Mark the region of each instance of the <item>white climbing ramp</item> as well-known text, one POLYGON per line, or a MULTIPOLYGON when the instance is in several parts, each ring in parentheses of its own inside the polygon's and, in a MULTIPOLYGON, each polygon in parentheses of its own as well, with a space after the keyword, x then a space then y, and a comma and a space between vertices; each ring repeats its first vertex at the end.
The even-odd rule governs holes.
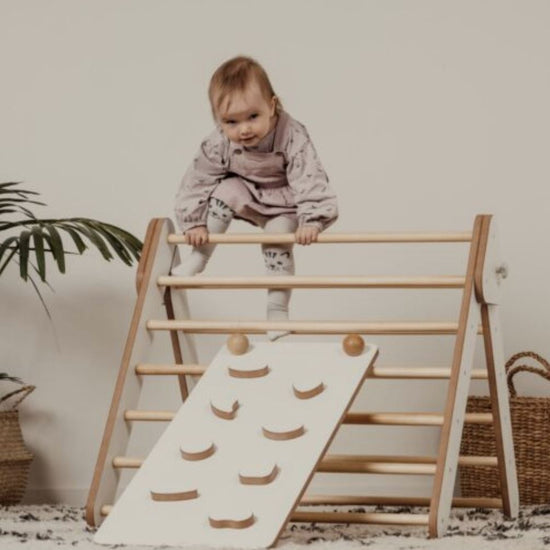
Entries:
POLYGON ((148 456, 95 535, 95 542, 102 544, 232 547, 248 548, 269 547, 274 545, 338 428, 377 353, 377 347, 367 344, 360 355, 353 357, 346 354, 339 343, 252 342, 247 354, 234 356, 223 346, 148 456), (249 371, 264 369, 264 376, 234 377, 229 369, 249 371), (322 382, 322 390, 296 396, 295 388, 319 388, 322 382), (169 495, 181 493, 183 488, 195 498, 176 498, 169 495), (228 410, 232 414, 216 414, 214 404, 228 410), (159 486, 167 496, 159 499, 159 486))

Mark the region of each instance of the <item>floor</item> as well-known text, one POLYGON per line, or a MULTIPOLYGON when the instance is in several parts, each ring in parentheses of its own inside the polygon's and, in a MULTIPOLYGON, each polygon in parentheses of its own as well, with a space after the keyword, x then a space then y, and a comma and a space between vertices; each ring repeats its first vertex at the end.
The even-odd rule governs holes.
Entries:
MULTIPOLYGON (((516 520, 506 520, 498 510, 491 511, 474 509, 454 509, 446 536, 439 539, 427 539, 425 529, 416 527, 412 528, 346 524, 289 524, 283 533, 276 548, 287 550, 349 549, 369 546, 378 550, 453 550, 457 549, 487 550, 538 550, 550 547, 550 504, 536 507, 524 507, 516 520)), ((106 548, 93 543, 93 530, 86 526, 83 517, 84 509, 62 505, 0 507, 0 550, 30 549, 35 550, 67 550, 71 548, 86 550, 106 548)), ((407 513, 413 511, 426 512, 426 510, 403 507, 390 507, 387 511, 407 513)), ((374 507, 347 508, 352 511, 374 511, 374 507)), ((334 510, 334 507, 315 507, 315 510, 334 510)))

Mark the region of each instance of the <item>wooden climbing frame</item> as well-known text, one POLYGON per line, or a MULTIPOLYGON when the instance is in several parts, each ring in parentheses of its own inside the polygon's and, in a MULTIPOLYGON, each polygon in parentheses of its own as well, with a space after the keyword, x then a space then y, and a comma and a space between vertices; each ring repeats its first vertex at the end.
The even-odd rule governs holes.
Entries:
MULTIPOLYGON (((433 475, 432 495, 422 498, 417 497, 329 495, 305 496, 299 504, 366 505, 415 505, 429 507, 428 514, 402 514, 374 512, 325 512, 293 511, 290 521, 425 525, 431 538, 445 535, 451 506, 500 507, 509 518, 518 514, 518 493, 498 310, 504 267, 499 249, 496 223, 491 215, 477 215, 471 232, 441 233, 320 234, 316 246, 333 243, 470 243, 465 274, 457 276, 373 276, 189 277, 170 277, 171 267, 179 263, 178 244, 185 243, 185 236, 175 234, 173 223, 168 219, 153 219, 149 225, 137 275, 137 299, 102 440, 86 507, 86 520, 92 526, 97 526, 108 513, 114 501, 122 469, 139 468, 143 459, 126 456, 133 423, 143 421, 171 421, 175 411, 137 410, 143 380, 151 375, 171 375, 177 378, 182 401, 189 395, 191 377, 200 376, 208 367, 198 363, 193 334, 206 333, 264 333, 269 330, 284 330, 296 334, 433 335, 452 335, 456 339, 450 367, 372 367, 367 374, 370 379, 448 379, 445 407, 441 413, 347 412, 343 424, 402 426, 440 426, 438 456, 394 456, 324 455, 317 472, 405 474, 433 475), (286 288, 462 289, 459 319, 447 322, 336 321, 194 320, 188 308, 186 289, 229 289, 286 288), (501 498, 452 498, 458 465, 482 465, 499 469, 501 498), (464 422, 493 424, 496 436, 496 457, 458 456, 464 422), (465 413, 470 379, 487 379, 492 403, 491 414, 465 413), (153 363, 150 352, 153 342, 166 330, 170 334, 174 364, 153 363), (472 369, 477 335, 483 336, 486 369, 472 369)), ((294 243, 294 234, 210 234, 210 242, 222 244, 261 243, 294 243)))

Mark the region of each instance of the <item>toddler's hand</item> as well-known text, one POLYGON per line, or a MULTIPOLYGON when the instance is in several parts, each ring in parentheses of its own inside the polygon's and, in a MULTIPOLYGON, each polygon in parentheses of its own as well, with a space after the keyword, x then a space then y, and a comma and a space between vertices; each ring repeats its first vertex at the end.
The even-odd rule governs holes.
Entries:
POLYGON ((185 232, 186 243, 195 246, 199 246, 208 242, 208 231, 206 226, 198 226, 192 228, 185 232))
POLYGON ((319 230, 316 225, 303 225, 296 230, 295 235, 296 243, 304 245, 308 245, 312 243, 317 241, 319 230))

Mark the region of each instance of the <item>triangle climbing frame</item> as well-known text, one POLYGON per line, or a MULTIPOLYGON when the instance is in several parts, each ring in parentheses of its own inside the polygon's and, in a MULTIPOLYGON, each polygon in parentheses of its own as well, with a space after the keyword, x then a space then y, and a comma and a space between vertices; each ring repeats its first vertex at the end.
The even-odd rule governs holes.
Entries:
MULTIPOLYGON (((269 330, 288 330, 293 334, 450 335, 455 338, 453 355, 449 367, 370 367, 365 375, 371 385, 377 379, 448 379, 445 407, 442 413, 347 412, 342 419, 342 424, 421 426, 440 426, 439 449, 435 457, 342 455, 325 454, 317 465, 317 472, 407 474, 433 474, 432 494, 426 498, 413 497, 338 495, 303 496, 299 504, 408 504, 428 507, 428 514, 321 512, 293 510, 287 519, 291 521, 342 522, 425 525, 429 536, 437 537, 445 535, 451 506, 500 507, 509 518, 518 514, 518 492, 507 389, 504 368, 502 335, 498 312, 502 280, 507 272, 501 257, 496 223, 492 215, 477 215, 471 233, 386 233, 320 234, 316 245, 333 243, 469 243, 469 254, 464 276, 356 276, 200 277, 170 277, 171 268, 179 262, 178 244, 185 243, 185 237, 175 233, 170 219, 155 218, 149 224, 137 275, 137 298, 86 506, 86 519, 89 525, 98 526, 113 507, 122 469, 141 467, 143 459, 126 456, 133 423, 141 421, 171 421, 176 414, 172 411, 146 411, 136 409, 144 379, 151 375, 169 375, 177 377, 183 403, 188 399, 194 377, 204 374, 208 367, 198 364, 193 334, 218 333, 262 334, 269 330), (433 322, 291 321, 193 320, 189 310, 186 293, 190 289, 212 290, 221 288, 303 288, 460 289, 462 296, 458 322, 433 322), (464 499, 453 495, 458 468, 479 465, 498 468, 502 498, 464 499), (458 456, 464 422, 494 424, 497 457, 458 456), (487 379, 492 406, 491 414, 465 413, 470 379, 487 379), (151 351, 155 342, 168 331, 175 361, 170 364, 155 363, 151 351), (473 369, 474 351, 479 335, 483 339, 486 369, 473 369)), ((215 234, 209 236, 212 243, 293 243, 294 234, 215 234)))

